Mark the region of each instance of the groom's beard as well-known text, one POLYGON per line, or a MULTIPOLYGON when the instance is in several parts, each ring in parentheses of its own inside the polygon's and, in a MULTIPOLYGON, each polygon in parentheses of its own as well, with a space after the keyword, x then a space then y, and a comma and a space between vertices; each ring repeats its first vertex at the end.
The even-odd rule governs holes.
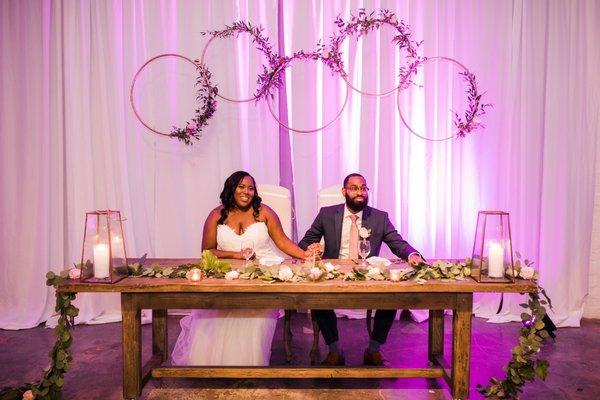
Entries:
POLYGON ((346 204, 347 206, 351 211, 358 212, 362 211, 364 209, 368 202, 368 195, 358 195, 351 197, 349 195, 345 195, 346 200, 346 204), (356 200, 359 199, 358 201, 356 200))

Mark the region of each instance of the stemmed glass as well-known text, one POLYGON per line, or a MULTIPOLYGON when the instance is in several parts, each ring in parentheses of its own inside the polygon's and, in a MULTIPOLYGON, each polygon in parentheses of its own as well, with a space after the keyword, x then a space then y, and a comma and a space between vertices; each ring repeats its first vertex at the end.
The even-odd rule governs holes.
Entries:
POLYGON ((245 266, 246 268, 248 265, 249 261, 252 257, 254 254, 254 244, 252 241, 248 240, 243 240, 241 244, 241 248, 242 254, 246 261, 245 266))
POLYGON ((365 239, 360 239, 359 242, 358 252, 360 256, 362 259, 361 267, 367 267, 366 258, 370 253, 371 249, 371 245, 369 240, 365 239))

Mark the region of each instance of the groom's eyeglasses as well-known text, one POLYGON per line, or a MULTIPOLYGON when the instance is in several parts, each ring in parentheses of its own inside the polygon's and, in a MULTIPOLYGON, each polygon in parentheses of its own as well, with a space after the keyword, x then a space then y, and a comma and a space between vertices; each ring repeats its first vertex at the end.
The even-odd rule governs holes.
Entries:
POLYGON ((352 192, 356 193, 357 192, 363 192, 368 193, 370 189, 368 187, 364 186, 360 187, 356 186, 351 186, 349 187, 345 187, 346 190, 352 192))

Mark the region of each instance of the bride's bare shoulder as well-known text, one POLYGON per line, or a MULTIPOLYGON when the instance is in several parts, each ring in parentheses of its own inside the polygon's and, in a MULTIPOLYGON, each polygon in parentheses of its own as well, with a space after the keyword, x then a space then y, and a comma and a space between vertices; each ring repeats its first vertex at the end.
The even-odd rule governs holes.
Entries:
POLYGON ((261 204, 259 211, 259 220, 267 220, 265 221, 271 220, 278 219, 278 217, 275 211, 267 205, 265 204, 261 204))
POLYGON ((207 222, 211 221, 212 222, 213 220, 216 221, 220 218, 221 214, 221 210, 223 210, 223 206, 221 205, 220 205, 211 210, 211 211, 208 215, 206 221, 207 219, 207 222))

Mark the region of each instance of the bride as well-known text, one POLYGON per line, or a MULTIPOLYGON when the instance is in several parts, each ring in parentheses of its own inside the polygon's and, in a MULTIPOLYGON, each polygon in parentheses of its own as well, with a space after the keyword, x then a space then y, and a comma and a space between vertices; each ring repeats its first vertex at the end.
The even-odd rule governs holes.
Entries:
MULTIPOLYGON (((183 318, 180 323, 182 329, 172 354, 173 363, 177 365, 213 365, 264 366, 269 365, 271 346, 279 310, 194 310, 191 315, 183 318)), ((209 249, 220 258, 244 259, 242 252, 242 243, 252 241, 257 259, 265 257, 277 257, 275 246, 288 255, 296 258, 305 259, 311 254, 311 249, 303 251, 285 235, 277 214, 269 207, 261 204, 254 178, 245 171, 237 171, 227 178, 220 196, 221 205, 210 212, 204 224, 202 246, 203 250, 209 249)))

